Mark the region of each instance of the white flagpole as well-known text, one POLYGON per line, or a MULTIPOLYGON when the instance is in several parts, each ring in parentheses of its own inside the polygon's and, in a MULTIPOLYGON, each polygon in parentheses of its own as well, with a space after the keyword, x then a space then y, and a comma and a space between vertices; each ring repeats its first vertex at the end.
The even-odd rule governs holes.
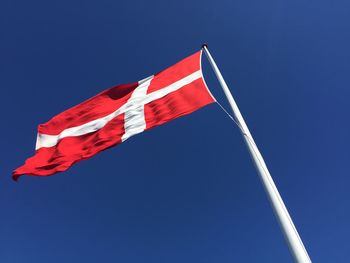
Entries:
POLYGON ((246 124, 234 99, 227 85, 210 53, 206 44, 205 43, 202 47, 214 71, 232 109, 236 121, 241 130, 241 131, 257 170, 264 187, 284 235, 289 247, 289 249, 294 258, 295 262, 300 263, 311 263, 311 261, 299 235, 288 212, 271 176, 262 156, 256 145, 252 136, 246 124))

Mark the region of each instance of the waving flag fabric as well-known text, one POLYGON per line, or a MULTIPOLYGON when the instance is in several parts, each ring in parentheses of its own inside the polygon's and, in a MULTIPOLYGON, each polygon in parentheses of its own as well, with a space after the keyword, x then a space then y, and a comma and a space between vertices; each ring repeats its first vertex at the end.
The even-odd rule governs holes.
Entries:
POLYGON ((108 148, 121 143, 132 136, 172 120, 176 118, 193 112, 202 107, 215 101, 207 88, 202 75, 201 66, 201 51, 199 51, 161 72, 134 83, 115 86, 59 114, 44 124, 39 125, 38 130, 35 155, 26 160, 25 164, 13 172, 13 179, 17 180, 22 174, 41 176, 46 176, 66 170, 78 161, 89 158, 98 153, 108 148))

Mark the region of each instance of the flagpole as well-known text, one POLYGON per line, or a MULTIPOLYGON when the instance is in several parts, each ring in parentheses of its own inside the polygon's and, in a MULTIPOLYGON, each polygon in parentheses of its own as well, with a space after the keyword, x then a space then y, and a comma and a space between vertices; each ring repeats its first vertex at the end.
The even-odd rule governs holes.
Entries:
POLYGON ((259 150, 255 143, 253 138, 228 87, 221 73, 211 55, 206 44, 205 43, 202 47, 226 96, 234 115, 234 117, 240 129, 256 168, 277 218, 289 247, 289 249, 294 258, 295 262, 300 263, 311 263, 311 261, 300 237, 286 208, 282 199, 276 187, 267 167, 259 150))

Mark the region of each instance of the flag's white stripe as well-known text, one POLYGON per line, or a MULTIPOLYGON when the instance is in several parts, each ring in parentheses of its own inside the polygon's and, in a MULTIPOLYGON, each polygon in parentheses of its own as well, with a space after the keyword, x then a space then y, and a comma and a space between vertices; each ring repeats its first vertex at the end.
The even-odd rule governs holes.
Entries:
POLYGON ((154 76, 152 76, 140 82, 139 81, 139 85, 133 92, 127 103, 131 108, 132 108, 134 104, 138 106, 134 109, 126 109, 124 117, 124 126, 125 132, 122 137, 122 141, 126 140, 132 136, 144 131, 146 127, 146 123, 144 113, 144 104, 142 104, 142 100, 146 97, 148 88, 154 76))
MULTIPOLYGON (((201 70, 199 70, 161 89, 148 94, 144 96, 139 100, 130 100, 115 111, 110 114, 106 116, 89 122, 82 125, 65 129, 60 134, 56 135, 52 135, 42 134, 38 133, 36 145, 36 150, 43 147, 52 147, 56 145, 58 141, 66 137, 73 136, 79 136, 93 132, 94 132, 104 127, 106 124, 117 116, 128 111, 133 111, 142 106, 153 101, 161 98, 183 87, 200 78, 201 78, 201 70)), ((139 82, 144 83, 151 79, 149 78, 139 82)))

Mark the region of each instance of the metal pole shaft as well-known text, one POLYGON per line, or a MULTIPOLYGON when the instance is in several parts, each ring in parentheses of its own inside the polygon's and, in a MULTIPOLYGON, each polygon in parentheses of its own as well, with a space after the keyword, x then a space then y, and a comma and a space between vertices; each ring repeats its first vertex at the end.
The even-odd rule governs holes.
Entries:
POLYGON ((241 129, 242 134, 246 143, 259 175, 279 223, 289 247, 291 253, 296 263, 311 263, 311 261, 299 235, 288 212, 271 176, 262 156, 254 141, 254 140, 246 124, 234 99, 223 77, 211 55, 206 45, 203 45, 203 49, 225 94, 234 114, 236 120, 241 129))

